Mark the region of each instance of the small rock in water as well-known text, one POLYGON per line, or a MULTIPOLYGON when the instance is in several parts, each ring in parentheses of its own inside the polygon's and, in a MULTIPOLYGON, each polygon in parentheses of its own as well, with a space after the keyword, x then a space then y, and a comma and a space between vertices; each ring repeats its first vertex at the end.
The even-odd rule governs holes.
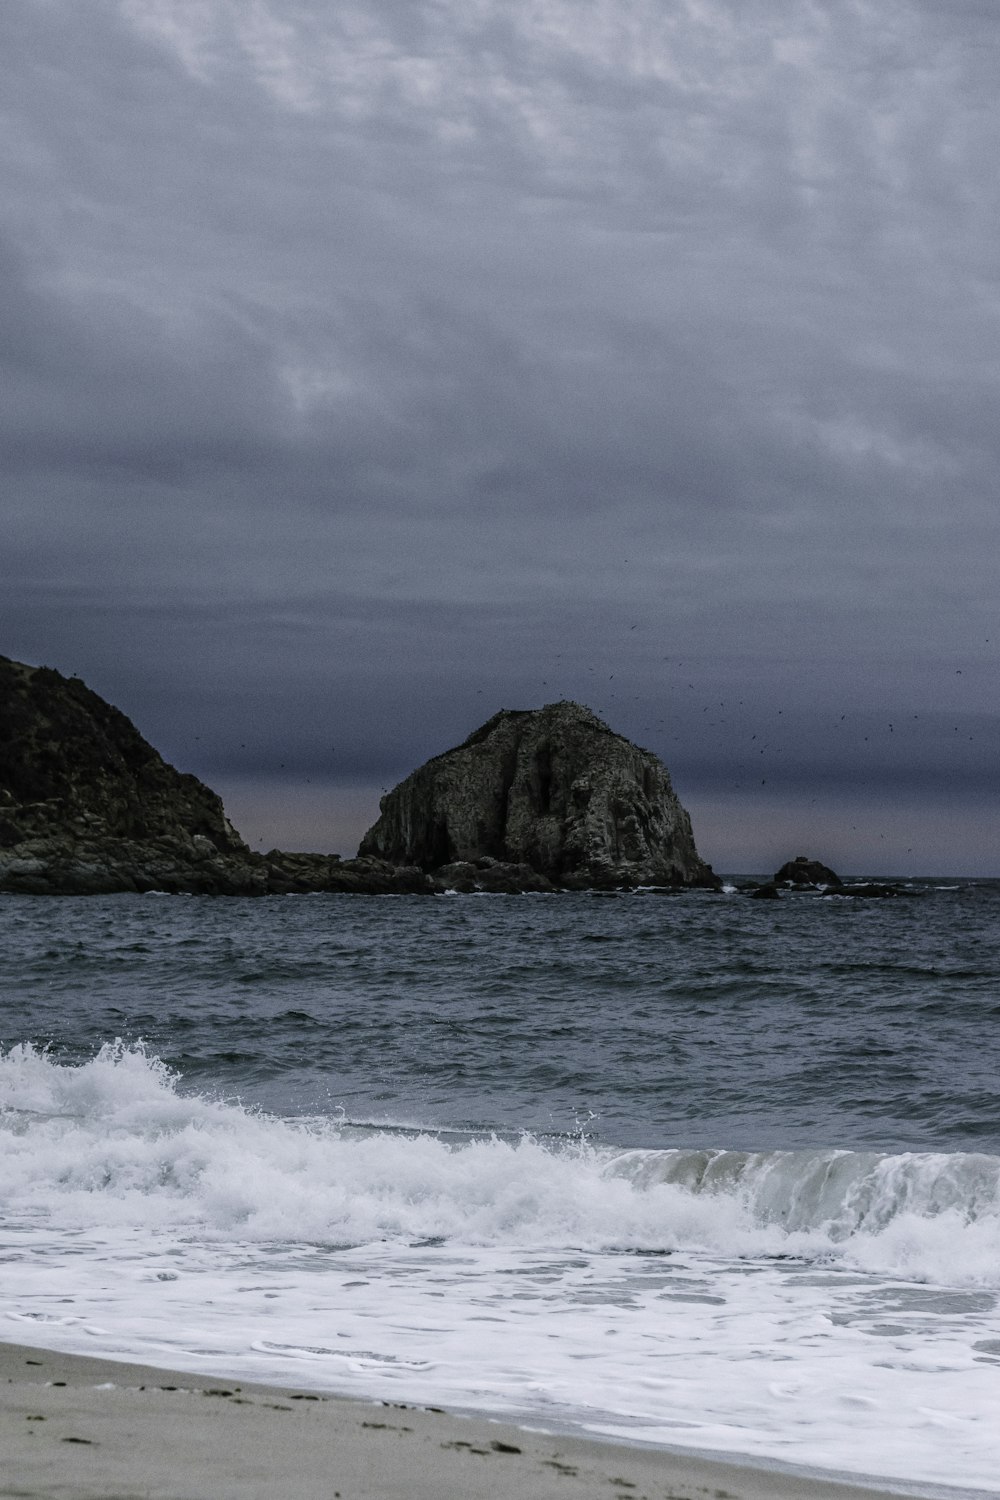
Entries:
POLYGON ((819 861, 801 855, 786 863, 773 875, 773 881, 787 886, 800 887, 840 886, 842 882, 839 876, 831 869, 819 861))

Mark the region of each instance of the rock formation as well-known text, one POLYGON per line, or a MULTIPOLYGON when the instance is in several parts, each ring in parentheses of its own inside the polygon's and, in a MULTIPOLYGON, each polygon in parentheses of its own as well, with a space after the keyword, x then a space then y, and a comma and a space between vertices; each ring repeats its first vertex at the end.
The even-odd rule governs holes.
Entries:
POLYGON ((821 887, 838 886, 842 884, 840 877, 831 869, 820 862, 801 855, 783 865, 772 878, 775 883, 799 887, 821 887))
POLYGON ((770 881, 747 892, 751 896, 764 899, 776 898, 782 889, 803 893, 846 898, 889 898, 904 894, 900 888, 889 883, 866 881, 847 884, 831 869, 820 862, 801 855, 783 864, 770 881))
POLYGON ((667 770, 654 754, 636 747, 581 705, 565 701, 536 710, 501 710, 458 747, 428 760, 381 800, 381 817, 363 838, 359 855, 422 868, 447 882, 450 872, 468 888, 513 889, 556 887, 563 888, 718 885, 718 880, 696 852, 689 818, 674 793, 667 770))
POLYGON ((264 878, 246 847, 226 818, 219 798, 193 776, 182 775, 162 759, 125 716, 76 679, 0 658, 0 889, 41 893, 160 889, 243 893, 264 889, 264 878))
POLYGON ((313 891, 429 894, 443 889, 513 891, 720 884, 696 853, 689 821, 658 758, 617 735, 585 708, 565 702, 535 711, 501 711, 459 747, 428 762, 382 800, 382 814, 353 861, 322 854, 251 851, 227 819, 220 798, 193 775, 182 774, 162 759, 126 716, 74 678, 0 657, 0 893, 61 894, 161 891, 221 895, 264 895, 313 891))
POLYGON ((126 716, 74 678, 0 657, 0 891, 40 894, 84 894, 157 890, 219 895, 256 895, 297 891, 392 892, 432 892, 433 884, 420 870, 404 870, 376 860, 341 861, 335 856, 272 852, 264 857, 250 850, 226 818, 220 798, 194 776, 179 773, 153 749, 126 716))

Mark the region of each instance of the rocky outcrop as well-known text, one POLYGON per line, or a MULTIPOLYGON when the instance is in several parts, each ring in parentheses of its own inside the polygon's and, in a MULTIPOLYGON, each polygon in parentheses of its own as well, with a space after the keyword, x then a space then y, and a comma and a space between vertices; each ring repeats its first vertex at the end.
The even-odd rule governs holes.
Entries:
POLYGON ((275 849, 263 856, 268 894, 292 894, 318 892, 373 895, 388 894, 434 894, 437 888, 434 882, 419 868, 392 865, 379 859, 364 858, 345 860, 336 855, 289 852, 275 849))
POLYGON ((402 869, 378 860, 272 851, 264 857, 250 850, 227 819, 220 798, 194 776, 179 773, 156 752, 126 716, 74 678, 0 657, 0 891, 34 894, 86 894, 151 891, 221 895, 258 895, 313 891, 362 893, 433 893, 435 885, 420 869, 402 869))
POLYGON ((782 890, 817 895, 850 899, 890 898, 904 894, 900 887, 883 882, 857 881, 846 883, 830 868, 805 856, 797 856, 794 860, 786 862, 775 874, 772 880, 747 891, 747 894, 758 899, 776 899, 782 890))
POLYGON ((569 702, 530 712, 501 711, 457 749, 428 762, 382 801, 382 815, 352 861, 333 855, 251 851, 227 819, 220 798, 198 779, 170 767, 126 716, 74 678, 0 657, 0 891, 33 894, 83 894, 156 891, 220 895, 256 895, 313 892, 428 894, 443 890, 511 892, 567 889, 720 884, 696 853, 688 819, 659 760, 615 733, 586 709, 569 702))
POLYGON ((786 862, 772 877, 775 883, 798 887, 821 887, 838 886, 842 884, 840 877, 828 867, 818 861, 810 859, 806 856, 798 856, 793 860, 786 862))
POLYGON ((381 816, 362 841, 359 854, 434 872, 463 867, 458 878, 473 882, 473 888, 490 888, 480 873, 504 866, 507 880, 516 888, 529 888, 526 881, 541 877, 554 888, 720 885, 696 851, 689 818, 674 793, 667 770, 655 755, 632 744, 583 706, 564 701, 536 710, 501 710, 459 746, 428 761, 381 800, 381 816), (519 866, 525 873, 519 887, 516 872, 519 866))
POLYGON ((151 890, 244 894, 262 893, 266 886, 265 872, 226 818, 220 798, 195 777, 178 772, 153 749, 125 716, 75 678, 66 678, 50 668, 34 668, 0 657, 0 890, 34 893, 89 893, 151 890))
POLYGON ((745 892, 751 899, 770 900, 777 900, 780 895, 779 886, 772 881, 746 888, 745 892))
POLYGON ((442 892, 470 893, 477 892, 512 894, 528 892, 551 893, 556 889, 551 880, 526 864, 498 861, 486 855, 471 861, 456 861, 435 870, 432 878, 436 889, 442 892))

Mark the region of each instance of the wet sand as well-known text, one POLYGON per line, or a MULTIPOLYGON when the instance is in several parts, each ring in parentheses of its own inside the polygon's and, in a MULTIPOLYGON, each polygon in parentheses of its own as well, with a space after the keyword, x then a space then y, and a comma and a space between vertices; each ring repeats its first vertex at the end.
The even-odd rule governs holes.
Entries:
POLYGON ((274 1388, 0 1343, 0 1496, 52 1500, 361 1500, 704 1500, 870 1500, 893 1492, 654 1450, 535 1433, 476 1417, 467 1417, 413 1406, 377 1404, 290 1388, 274 1388))

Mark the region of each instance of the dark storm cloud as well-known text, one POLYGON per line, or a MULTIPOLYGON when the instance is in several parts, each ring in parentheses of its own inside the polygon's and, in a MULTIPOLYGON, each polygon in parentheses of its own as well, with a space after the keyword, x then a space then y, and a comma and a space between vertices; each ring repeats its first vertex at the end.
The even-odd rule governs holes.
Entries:
POLYGON ((79 672, 134 714, 155 742, 195 769, 316 770, 337 743, 331 774, 392 774, 460 737, 498 704, 577 696, 662 753, 689 784, 739 788, 772 725, 767 783, 987 786, 996 747, 998 380, 998 19, 991 6, 902 3, 835 7, 724 0, 350 5, 214 0, 7 0, 0 23, 4 92, 0 282, 3 650, 79 672))

